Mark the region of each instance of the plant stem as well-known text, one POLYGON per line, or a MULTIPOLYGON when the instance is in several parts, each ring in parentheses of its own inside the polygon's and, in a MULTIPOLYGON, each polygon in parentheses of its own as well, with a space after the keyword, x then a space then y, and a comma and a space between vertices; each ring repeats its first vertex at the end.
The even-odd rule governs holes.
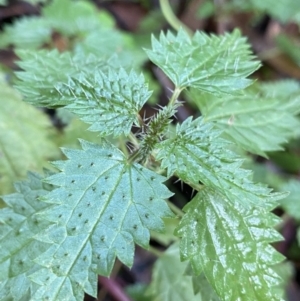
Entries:
POLYGON ((125 139, 121 137, 119 139, 119 144, 121 149, 126 156, 128 156, 128 151, 126 147, 125 139))
POLYGON ((122 301, 133 301, 127 295, 117 282, 113 279, 112 278, 108 278, 101 276, 99 276, 98 279, 99 283, 104 287, 106 288, 106 289, 112 297, 114 297, 115 300, 122 301))
POLYGON ((177 100, 179 96, 183 89, 178 87, 176 87, 172 95, 168 105, 171 106, 175 105, 174 104, 177 100))
POLYGON ((161 257, 164 253, 156 248, 150 245, 149 244, 149 248, 148 251, 155 255, 157 257, 161 257))
POLYGON ((174 204, 169 200, 166 201, 171 209, 177 216, 182 217, 184 214, 181 209, 180 209, 174 204))
POLYGON ((177 31, 181 28, 182 28, 190 35, 192 35, 192 31, 181 22, 176 16, 173 12, 169 2, 169 0, 160 0, 160 4, 162 12, 168 23, 177 31))
POLYGON ((140 146, 139 145, 139 141, 138 140, 133 133, 130 133, 129 136, 130 142, 136 147, 140 146))

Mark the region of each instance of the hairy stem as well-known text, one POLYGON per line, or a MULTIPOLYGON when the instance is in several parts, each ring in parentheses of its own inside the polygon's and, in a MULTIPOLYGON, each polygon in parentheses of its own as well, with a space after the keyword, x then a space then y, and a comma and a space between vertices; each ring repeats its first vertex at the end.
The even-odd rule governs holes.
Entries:
POLYGON ((143 138, 139 149, 132 153, 128 160, 130 163, 135 161, 140 162, 144 162, 151 153, 159 141, 160 142, 162 140, 168 127, 171 122, 171 118, 176 114, 177 108, 182 104, 177 101, 178 97, 182 90, 181 88, 176 87, 174 92, 170 100, 168 105, 162 108, 155 117, 153 117, 146 127, 146 131, 143 135, 143 138))
POLYGON ((182 217, 184 214, 182 210, 180 209, 174 204, 169 200, 166 200, 166 201, 171 209, 177 216, 182 217))
POLYGON ((164 253, 156 248, 150 245, 149 244, 149 248, 148 251, 155 255, 157 257, 161 257, 164 253))

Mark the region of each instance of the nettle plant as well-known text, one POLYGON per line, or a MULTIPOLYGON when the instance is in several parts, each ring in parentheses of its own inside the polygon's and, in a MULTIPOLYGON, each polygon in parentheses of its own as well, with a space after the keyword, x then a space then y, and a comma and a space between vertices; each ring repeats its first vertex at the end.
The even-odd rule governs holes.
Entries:
POLYGON ((0 270, 0 300, 82 300, 85 293, 97 296, 97 275, 110 276, 116 258, 129 267, 133 265, 135 244, 148 250, 150 234, 164 231, 165 223, 172 218, 178 221, 174 234, 177 239, 157 261, 148 293, 155 300, 252 300, 283 300, 280 278, 272 268, 284 259, 270 244, 283 238, 274 228, 280 219, 270 212, 287 193, 274 193, 266 187, 252 182, 251 172, 242 168, 243 160, 234 150, 233 140, 245 149, 260 154, 276 149, 292 135, 292 129, 300 123, 294 118, 300 108, 292 95, 279 112, 278 97, 282 88, 293 92, 300 88, 294 82, 283 82, 275 87, 255 84, 247 77, 261 66, 253 56, 246 41, 237 30, 222 36, 208 35, 198 31, 191 37, 182 29, 176 34, 169 32, 152 39, 152 48, 146 50, 149 59, 169 77, 175 86, 169 103, 149 119, 143 121, 140 111, 151 95, 144 77, 133 70, 129 72, 93 57, 75 56, 68 52, 60 54, 56 51, 18 51, 19 65, 23 70, 16 73, 18 78, 17 87, 27 102, 37 106, 51 108, 64 107, 90 125, 89 130, 98 132, 99 144, 81 140, 81 150, 63 149, 67 160, 52 162, 59 172, 46 172, 45 176, 29 173, 27 181, 19 182, 15 185, 16 193, 2 197, 7 206, 0 211, 0 239, 1 243, 0 270), (195 190, 195 197, 181 210, 168 200, 173 194, 164 183, 171 177, 178 178, 195 190), (172 131, 169 127, 179 107, 185 104, 180 100, 182 91, 189 91, 190 97, 200 106, 203 116, 195 118, 187 118, 172 131), (265 121, 262 114, 271 114, 265 121), (108 142, 115 138, 117 143, 108 142))

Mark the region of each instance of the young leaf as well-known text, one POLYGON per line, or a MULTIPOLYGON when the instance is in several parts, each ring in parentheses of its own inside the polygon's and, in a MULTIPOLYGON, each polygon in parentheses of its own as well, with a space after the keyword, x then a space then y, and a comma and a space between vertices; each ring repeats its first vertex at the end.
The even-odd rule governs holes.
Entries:
POLYGON ((153 272, 152 281, 147 291, 147 293, 153 297, 151 301, 197 301, 201 300, 206 301, 219 301, 219 299, 216 295, 203 275, 197 277, 198 285, 202 288, 195 294, 194 292, 192 276, 186 274, 188 262, 181 262, 179 256, 179 248, 177 243, 175 243, 165 251, 163 255, 156 261, 153 272))
POLYGON ((49 227, 50 223, 46 220, 39 217, 35 214, 50 205, 37 199, 48 193, 51 188, 41 182, 41 177, 36 174, 28 173, 28 181, 20 182, 15 184, 16 193, 2 197, 8 208, 0 209, 0 242, 1 246, 0 253, 0 299, 4 301, 12 300, 16 301, 21 300, 30 300, 31 293, 35 290, 34 286, 28 279, 29 275, 36 271, 40 267, 33 261, 49 248, 50 244, 39 241, 35 239, 35 235, 49 227))
POLYGON ((272 83, 258 84, 250 87, 242 94, 238 96, 230 95, 224 95, 217 97, 208 93, 200 93, 195 90, 191 91, 191 99, 196 102, 204 116, 205 121, 211 122, 215 122, 218 128, 224 130, 224 134, 246 150, 266 157, 266 152, 282 150, 282 144, 288 140, 300 134, 300 122, 297 116, 300 106, 300 87, 298 83, 294 81, 279 81, 272 83))
MULTIPOLYGON (((40 214, 40 218, 57 223, 59 229, 50 229, 40 239, 47 241, 52 238, 57 245, 38 258, 37 262, 58 276, 62 284, 56 288, 58 295, 75 287, 74 300, 79 300, 83 290, 92 295, 96 296, 96 273, 108 276, 112 269, 116 257, 129 266, 133 264, 134 242, 145 248, 148 247, 150 236, 149 230, 161 231, 165 228, 161 217, 173 216, 164 199, 172 195, 163 183, 165 178, 137 164, 128 164, 123 154, 115 147, 105 142, 101 146, 82 141, 82 150, 63 150, 68 160, 54 163, 62 172, 45 179, 48 183, 60 186, 45 197, 45 201, 54 205, 40 214)), ((33 275, 35 279, 44 279, 44 272, 33 275)))
POLYGON ((196 89, 218 94, 223 92, 230 93, 244 88, 251 84, 252 80, 245 78, 259 68, 259 63, 253 60, 254 56, 251 53, 245 39, 238 30, 226 34, 222 36, 208 35, 204 33, 196 32, 192 38, 181 28, 176 36, 169 32, 160 34, 159 40, 152 36, 152 49, 146 50, 148 56, 153 63, 160 67, 178 88, 192 87, 196 89))
POLYGON ((94 73, 92 77, 83 76, 79 79, 70 79, 69 83, 56 88, 63 99, 68 100, 70 104, 66 107, 81 118, 85 122, 91 125, 88 130, 100 132, 100 135, 105 136, 111 135, 115 136, 119 136, 123 134, 128 135, 133 124, 139 127, 139 111, 149 98, 151 94, 148 90, 147 86, 142 75, 137 75, 133 70, 128 74, 122 69, 118 72, 114 70, 110 69, 107 75, 99 71, 94 73))
POLYGON ((276 195, 271 196, 269 189, 259 185, 253 184, 250 178, 251 172, 241 168, 242 160, 230 150, 230 144, 225 140, 219 137, 220 131, 213 129, 212 123, 205 123, 202 118, 198 118, 193 121, 189 118, 180 125, 177 125, 176 132, 173 138, 169 138, 157 145, 158 151, 157 158, 162 160, 162 167, 167 169, 168 177, 175 173, 184 181, 196 186, 201 182, 205 185, 215 188, 227 197, 233 204, 238 203, 242 204, 247 207, 253 204, 257 206, 263 206, 266 201, 271 198, 276 197, 276 195))
POLYGON ((255 300, 259 301, 272 300, 284 300, 278 293, 277 287, 280 283, 280 278, 274 271, 271 266, 282 261, 283 256, 275 251, 268 243, 281 240, 281 235, 272 229, 279 219, 266 210, 250 208, 246 209, 238 204, 233 204, 224 196, 210 189, 206 188, 199 192, 193 200, 184 207, 185 214, 180 223, 175 234, 182 238, 180 248, 182 260, 190 260, 193 270, 198 274, 203 271, 208 280, 218 294, 221 300, 238 300, 242 301, 255 300))
POLYGON ((7 85, 0 75, 0 122, 0 194, 8 193, 13 190, 13 181, 26 177, 27 170, 30 169, 36 171, 40 171, 48 160, 59 158, 59 151, 50 139, 52 133, 50 121, 42 112, 23 102, 19 93, 7 85))

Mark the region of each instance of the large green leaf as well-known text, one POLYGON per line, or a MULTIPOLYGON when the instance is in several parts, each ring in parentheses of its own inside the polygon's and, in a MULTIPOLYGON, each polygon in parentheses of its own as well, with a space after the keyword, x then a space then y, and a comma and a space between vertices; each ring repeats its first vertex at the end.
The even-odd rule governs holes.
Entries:
POLYGON ((218 94, 221 92, 230 93, 244 88, 251 84, 252 80, 245 78, 259 68, 259 62, 254 61, 245 38, 241 36, 240 32, 236 30, 230 34, 228 33, 222 36, 208 35, 202 32, 196 32, 192 38, 182 29, 175 35, 170 32, 160 34, 159 40, 152 36, 152 49, 145 50, 151 61, 163 70, 166 74, 178 88, 192 87, 200 90, 218 94))
MULTIPOLYGON (((173 216, 164 199, 172 195, 162 182, 166 179, 138 164, 129 164, 123 154, 115 147, 105 142, 101 146, 82 141, 82 150, 63 150, 69 160, 56 162, 55 165, 63 171, 46 179, 48 183, 60 186, 45 197, 45 201, 53 206, 41 213, 40 218, 57 223, 57 228, 49 230, 38 238, 47 242, 52 240, 54 244, 48 251, 37 259, 38 263, 46 268, 42 271, 39 271, 30 278, 42 285, 43 280, 49 272, 54 273, 57 277, 51 286, 51 292, 55 291, 58 296, 74 294, 73 300, 80 300, 84 291, 94 296, 96 295, 97 273, 104 275, 110 275, 116 256, 129 267, 133 264, 134 248, 134 242, 147 249, 150 237, 150 230, 161 231, 165 228, 161 217, 173 216), (55 281, 61 282, 56 286, 55 281)), ((61 301, 66 299, 57 297, 51 300, 61 301)))
POLYGON ((214 292, 203 274, 201 276, 195 277, 198 285, 200 286, 200 290, 196 295, 194 292, 192 276, 185 274, 188 266, 188 262, 181 262, 179 255, 179 248, 177 243, 175 243, 165 251, 163 255, 159 258, 155 264, 152 277, 152 281, 147 291, 148 294, 152 296, 152 301, 218 301, 219 299, 214 292))
MULTIPOLYGON (((268 244, 282 239, 281 235, 272 228, 280 220, 266 210, 250 208, 246 209, 238 204, 233 204, 224 196, 206 187, 199 192, 193 200, 183 208, 185 213, 175 234, 182 238, 180 248, 182 260, 190 260, 193 270, 198 274, 203 272, 222 300, 234 301, 238 300, 243 301, 254 300, 258 301, 273 300, 283 300, 276 287, 280 284, 280 278, 271 267, 282 261, 283 257, 268 244)), ((275 206, 269 203, 270 210, 275 206)))
POLYGON ((23 102, 19 93, 18 93, 6 84, 1 77, 0 82, 1 95, 0 96, 0 186, 0 194, 11 192, 13 188, 13 181, 20 179, 25 177, 28 170, 41 171, 48 160, 59 158, 59 152, 54 143, 50 140, 52 133, 51 125, 49 120, 42 112, 23 102))
POLYGON ((56 51, 47 52, 45 51, 40 51, 35 54, 27 51, 19 51, 18 54, 23 60, 18 63, 25 71, 17 72, 18 80, 17 87, 25 97, 26 101, 35 105, 40 106, 54 107, 68 105, 67 108, 77 115, 85 122, 91 124, 90 131, 99 131, 101 135, 112 135, 117 136, 129 133, 133 124, 139 126, 139 111, 149 98, 151 94, 142 75, 138 75, 133 71, 128 73, 122 69, 117 71, 112 68, 107 68, 107 63, 98 59, 94 56, 85 57, 81 55, 73 56, 69 53, 60 54, 56 51), (104 72, 100 71, 101 66, 104 72))
POLYGON ((233 204, 238 203, 242 204, 247 207, 253 204, 257 206, 264 206, 266 200, 277 196, 275 195, 270 195, 270 190, 263 186, 251 182, 251 172, 241 168, 242 160, 234 153, 230 149, 230 144, 225 140, 219 137, 220 131, 214 129, 211 123, 205 123, 203 118, 198 118, 193 121, 190 117, 180 125, 177 125, 176 134, 157 145, 158 151, 157 158, 162 160, 162 167, 167 169, 169 177, 175 173, 184 181, 190 184, 198 186, 200 181, 205 185, 212 187, 222 192, 233 204))
POLYGON ((237 96, 231 95, 224 95, 217 97, 211 94, 197 91, 195 90, 191 91, 191 98, 199 107, 204 117, 205 121, 211 122, 215 122, 220 129, 224 130, 224 134, 246 150, 261 155, 266 156, 266 152, 282 150, 282 144, 286 142, 290 139, 300 134, 300 122, 296 115, 300 112, 300 85, 295 81, 278 81, 278 82, 258 84, 249 88, 242 94, 237 96))
POLYGON ((30 296, 36 288, 28 279, 29 275, 36 271, 40 267, 33 261, 42 253, 46 251, 50 244, 39 241, 34 238, 36 234, 48 228, 50 223, 35 214, 50 205, 37 199, 48 193, 51 187, 41 182, 41 177, 31 172, 28 176, 29 181, 20 182, 15 184, 16 193, 2 197, 8 208, 0 209, 0 242, 1 246, 0 253, 0 299, 3 301, 31 300, 30 296))

